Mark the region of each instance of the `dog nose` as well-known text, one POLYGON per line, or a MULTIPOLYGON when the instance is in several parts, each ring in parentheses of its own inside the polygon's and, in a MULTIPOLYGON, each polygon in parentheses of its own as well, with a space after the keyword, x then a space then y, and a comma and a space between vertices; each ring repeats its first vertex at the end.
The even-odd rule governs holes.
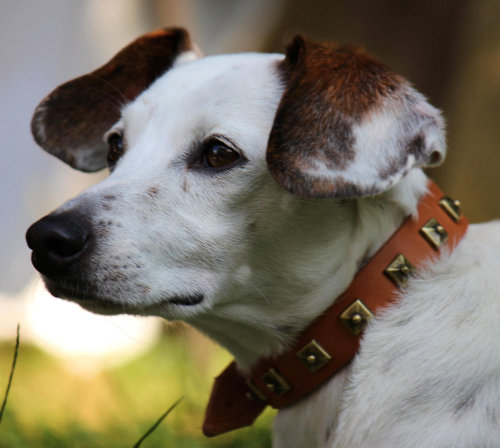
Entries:
POLYGON ((66 267, 80 255, 88 245, 90 233, 88 229, 88 225, 82 216, 70 212, 48 215, 35 223, 27 230, 26 239, 28 245, 33 251, 32 258, 32 262, 35 268, 43 274, 49 276, 56 274, 66 267))

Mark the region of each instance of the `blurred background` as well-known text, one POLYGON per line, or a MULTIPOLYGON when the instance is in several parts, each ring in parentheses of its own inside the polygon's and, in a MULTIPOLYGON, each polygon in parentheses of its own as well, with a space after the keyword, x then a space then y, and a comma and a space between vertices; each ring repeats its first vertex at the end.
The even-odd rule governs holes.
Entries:
POLYGON ((466 212, 474 223, 500 217, 499 165, 500 55, 500 3, 496 0, 307 0, 45 0, 41 3, 27 0, 0 0, 0 216, 0 399, 9 374, 16 326, 20 322, 22 343, 11 395, 0 428, 0 447, 114 447, 131 446, 163 411, 182 395, 185 399, 143 446, 209 447, 270 447, 268 422, 273 414, 268 412, 256 427, 212 440, 203 439, 199 430, 212 379, 229 360, 229 356, 195 332, 179 325, 168 325, 156 319, 100 318, 49 297, 37 280, 24 239, 24 231, 34 221, 106 174, 78 174, 35 146, 28 129, 32 112, 40 100, 57 85, 96 68, 137 36, 159 26, 185 26, 205 54, 250 51, 283 51, 286 44, 297 32, 313 38, 359 43, 408 79, 445 113, 448 132, 448 156, 445 164, 429 173, 447 193, 462 200, 466 212))

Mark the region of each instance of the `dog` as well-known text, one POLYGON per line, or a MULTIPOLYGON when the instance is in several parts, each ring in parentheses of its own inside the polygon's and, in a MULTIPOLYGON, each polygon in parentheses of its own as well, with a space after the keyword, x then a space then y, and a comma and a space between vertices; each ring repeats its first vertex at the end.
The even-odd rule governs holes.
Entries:
MULTIPOLYGON (((298 36, 288 46, 285 55, 252 53, 203 57, 182 28, 162 29, 140 37, 98 70, 60 86, 40 103, 31 122, 36 143, 77 170, 96 171, 107 167, 111 175, 31 226, 26 235, 34 264, 52 295, 73 301, 93 313, 151 315, 187 322, 227 349, 234 356, 238 371, 245 375, 262 359, 270 359, 287 350, 305 329, 324 314, 408 217, 415 219, 430 182, 423 169, 441 164, 446 154, 443 117, 401 76, 355 46, 314 42, 298 36)), ((306 396, 279 411, 274 423, 274 448, 313 447, 500 447, 500 224, 495 222, 471 226, 455 248, 447 246, 425 261, 396 294, 396 301, 375 314, 363 330, 360 349, 352 360, 306 396)))

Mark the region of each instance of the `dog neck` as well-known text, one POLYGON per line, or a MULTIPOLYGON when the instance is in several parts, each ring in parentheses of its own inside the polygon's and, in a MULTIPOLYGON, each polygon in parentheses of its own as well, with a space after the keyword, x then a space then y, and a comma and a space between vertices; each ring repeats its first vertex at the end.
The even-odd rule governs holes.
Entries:
POLYGON ((454 249, 465 233, 469 221, 461 214, 459 202, 446 197, 436 185, 431 182, 428 192, 419 203, 417 217, 408 217, 365 266, 361 268, 348 288, 333 303, 327 310, 302 332, 288 349, 279 355, 261 359, 250 373, 242 374, 234 362, 216 379, 207 411, 204 429, 205 435, 214 435, 251 424, 267 404, 279 409, 292 405, 328 380, 352 360, 359 348, 361 335, 370 319, 382 309, 394 303, 398 296, 397 291, 405 287, 413 272, 417 271, 438 255, 442 248, 454 249))
POLYGON ((310 322, 323 313, 348 286, 359 269, 379 248, 401 224, 405 216, 416 213, 419 198, 425 193, 426 177, 420 170, 414 170, 395 188, 378 197, 356 199, 341 201, 310 201, 297 199, 289 195, 294 203, 285 208, 288 215, 280 222, 280 217, 271 217, 280 225, 262 225, 264 229, 247 255, 247 259, 233 272, 227 292, 210 311, 188 322, 230 351, 243 371, 248 371, 259 359, 279 353, 285 349, 310 322))

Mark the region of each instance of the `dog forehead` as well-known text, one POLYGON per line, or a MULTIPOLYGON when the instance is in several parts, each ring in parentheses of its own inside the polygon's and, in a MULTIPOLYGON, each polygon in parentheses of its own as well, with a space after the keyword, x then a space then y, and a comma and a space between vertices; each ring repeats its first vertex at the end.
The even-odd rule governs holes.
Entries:
MULTIPOLYGON (((157 95, 161 91, 167 94, 188 95, 194 92, 200 96, 201 90, 208 89, 216 90, 221 87, 225 91, 229 91, 231 95, 247 95, 253 92, 241 90, 256 88, 266 92, 269 82, 278 81, 279 76, 276 64, 285 57, 279 54, 255 53, 241 53, 236 54, 209 56, 179 65, 168 71, 158 80, 151 87, 145 94, 157 95)), ((207 91, 207 98, 211 92, 207 91)))
POLYGON ((148 125, 157 126, 156 121, 162 121, 160 128, 174 130, 179 133, 192 131, 188 126, 197 125, 200 129, 200 133, 215 131, 222 123, 238 127, 238 119, 248 123, 258 124, 263 120, 267 120, 269 128, 272 124, 272 120, 283 90, 278 64, 285 56, 278 54, 254 53, 242 53, 227 55, 208 56, 176 66, 164 74, 123 111, 125 126, 132 133, 138 132, 148 125))

